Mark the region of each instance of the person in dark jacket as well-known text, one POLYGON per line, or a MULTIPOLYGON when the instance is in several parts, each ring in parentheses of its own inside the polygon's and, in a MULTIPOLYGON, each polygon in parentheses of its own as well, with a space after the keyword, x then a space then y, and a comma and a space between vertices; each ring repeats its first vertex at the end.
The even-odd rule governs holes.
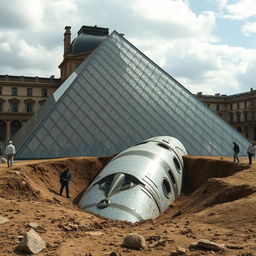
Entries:
POLYGON ((233 146, 234 158, 234 162, 236 162, 236 159, 238 163, 239 161, 238 155, 240 151, 239 146, 236 142, 233 142, 233 146))
POLYGON ((64 186, 66 190, 66 194, 67 198, 70 198, 69 189, 69 183, 71 179, 71 175, 70 168, 67 167, 64 171, 61 172, 60 177, 60 182, 61 186, 60 190, 60 194, 61 196, 64 188, 64 186))

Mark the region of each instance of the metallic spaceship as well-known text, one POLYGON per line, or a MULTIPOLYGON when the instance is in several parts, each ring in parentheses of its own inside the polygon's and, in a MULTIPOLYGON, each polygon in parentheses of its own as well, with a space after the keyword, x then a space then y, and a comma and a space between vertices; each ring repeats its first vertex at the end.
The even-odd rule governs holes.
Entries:
POLYGON ((180 194, 182 183, 183 166, 184 166, 182 156, 187 154, 186 150, 180 141, 175 138, 167 136, 158 136, 143 141, 136 145, 125 150, 112 159, 104 168, 83 194, 78 204, 80 208, 100 215, 110 219, 134 222, 154 218, 162 214, 168 207, 180 194))

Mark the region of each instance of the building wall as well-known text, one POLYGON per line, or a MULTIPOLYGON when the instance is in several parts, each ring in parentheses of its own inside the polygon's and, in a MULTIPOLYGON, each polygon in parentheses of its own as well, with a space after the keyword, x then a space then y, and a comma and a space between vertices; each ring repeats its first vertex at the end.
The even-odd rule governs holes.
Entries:
POLYGON ((55 79, 53 75, 49 78, 33 77, 16 76, 0 75, 0 144, 4 146, 7 142, 22 125, 29 119, 31 115, 38 110, 47 99, 58 88, 60 79, 55 79))
POLYGON ((243 93, 231 95, 227 96, 228 95, 222 95, 218 94, 212 95, 203 95, 202 93, 198 93, 196 96, 202 101, 206 104, 216 113, 224 119, 240 132, 243 135, 252 141, 256 141, 256 90, 250 90, 250 91, 243 93))

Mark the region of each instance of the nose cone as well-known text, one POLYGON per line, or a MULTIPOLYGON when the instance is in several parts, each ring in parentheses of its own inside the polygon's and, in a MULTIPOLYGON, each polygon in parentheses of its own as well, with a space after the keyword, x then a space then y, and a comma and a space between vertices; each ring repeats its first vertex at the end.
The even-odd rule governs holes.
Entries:
POLYGON ((121 173, 117 173, 113 178, 109 191, 106 193, 106 197, 110 197, 113 194, 119 191, 122 187, 125 181, 125 174, 121 173))

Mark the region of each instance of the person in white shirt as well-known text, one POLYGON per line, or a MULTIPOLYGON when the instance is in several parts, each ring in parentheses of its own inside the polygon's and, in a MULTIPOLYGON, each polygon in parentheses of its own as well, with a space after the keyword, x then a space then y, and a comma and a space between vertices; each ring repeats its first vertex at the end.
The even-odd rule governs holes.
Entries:
POLYGON ((12 141, 9 141, 9 143, 7 147, 6 148, 5 153, 6 155, 8 168, 11 167, 12 167, 13 163, 14 156, 16 152, 15 147, 12 143, 12 141))
POLYGON ((256 149, 255 146, 255 142, 252 143, 252 144, 248 146, 247 152, 249 161, 249 164, 252 164, 252 157, 254 156, 255 158, 255 153, 256 149))

